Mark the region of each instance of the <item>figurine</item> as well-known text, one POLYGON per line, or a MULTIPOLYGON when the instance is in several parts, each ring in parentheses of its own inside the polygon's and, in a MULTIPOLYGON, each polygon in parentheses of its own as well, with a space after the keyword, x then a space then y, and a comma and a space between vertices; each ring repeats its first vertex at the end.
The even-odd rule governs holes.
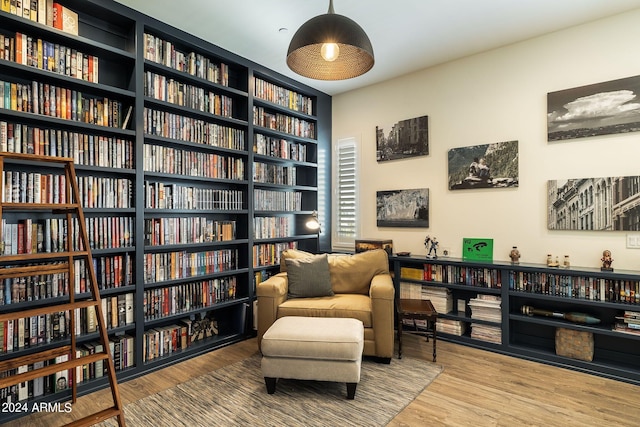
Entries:
POLYGON ((602 263, 601 271, 613 271, 613 269, 611 266, 613 260, 611 256, 611 251, 609 250, 605 250, 604 249, 603 254, 601 259, 602 263))
POLYGON ((511 262, 514 264, 520 263, 519 262, 519 258, 520 260, 521 255, 518 249, 517 250, 517 246, 513 246, 511 252, 510 250, 509 257, 511 258, 511 262))
POLYGON ((437 259, 437 250, 439 242, 438 243, 437 238, 431 238, 431 237, 427 235, 424 242, 425 246, 428 250, 427 257, 430 258, 437 259), (433 251, 433 256, 432 254, 433 251))
POLYGON ((547 266, 550 267, 559 267, 558 257, 556 255, 556 259, 554 263, 554 261, 552 261, 552 256, 553 255, 549 254, 547 256, 547 266))
POLYGON ((568 269, 569 267, 570 269, 570 264, 569 255, 564 255, 564 268, 568 269))

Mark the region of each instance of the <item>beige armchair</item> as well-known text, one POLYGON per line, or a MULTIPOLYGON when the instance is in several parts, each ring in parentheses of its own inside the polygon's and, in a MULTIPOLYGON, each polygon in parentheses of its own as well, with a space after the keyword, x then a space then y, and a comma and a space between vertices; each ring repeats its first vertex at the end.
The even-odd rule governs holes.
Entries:
POLYGON ((283 251, 280 273, 257 285, 258 315, 258 344, 260 348, 263 335, 277 318, 289 316, 357 318, 364 323, 364 344, 363 355, 376 357, 387 363, 391 360, 394 350, 394 303, 395 291, 389 271, 388 256, 384 250, 380 249, 351 255, 327 254, 331 290, 334 295, 324 296, 288 298, 289 292, 289 280, 287 272, 287 259, 307 259, 314 256, 307 252, 296 250, 283 251))

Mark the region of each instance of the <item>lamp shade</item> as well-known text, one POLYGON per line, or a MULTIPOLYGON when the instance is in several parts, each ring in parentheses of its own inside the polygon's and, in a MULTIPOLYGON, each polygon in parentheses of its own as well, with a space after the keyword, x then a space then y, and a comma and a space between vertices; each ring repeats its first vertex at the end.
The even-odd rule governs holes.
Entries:
POLYGON ((287 65, 296 73, 309 78, 320 80, 342 80, 356 77, 369 71, 374 66, 374 57, 372 45, 364 30, 354 21, 344 16, 332 12, 330 7, 330 12, 313 18, 302 25, 294 35, 290 43, 287 55, 287 65), (333 48, 337 47, 337 58, 324 59, 327 55, 323 50, 323 44, 326 52, 326 44, 333 44, 333 48))

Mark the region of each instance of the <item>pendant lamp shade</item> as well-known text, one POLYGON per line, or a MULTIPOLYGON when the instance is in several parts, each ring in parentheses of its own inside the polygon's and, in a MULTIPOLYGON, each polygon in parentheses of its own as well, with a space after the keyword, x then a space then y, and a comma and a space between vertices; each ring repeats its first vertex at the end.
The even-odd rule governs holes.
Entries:
POLYGON ((374 57, 372 45, 364 30, 354 21, 346 17, 333 12, 333 5, 331 0, 328 13, 313 18, 302 25, 294 35, 290 43, 287 55, 287 65, 295 72, 305 77, 320 80, 342 80, 356 77, 369 71, 374 66, 374 57))

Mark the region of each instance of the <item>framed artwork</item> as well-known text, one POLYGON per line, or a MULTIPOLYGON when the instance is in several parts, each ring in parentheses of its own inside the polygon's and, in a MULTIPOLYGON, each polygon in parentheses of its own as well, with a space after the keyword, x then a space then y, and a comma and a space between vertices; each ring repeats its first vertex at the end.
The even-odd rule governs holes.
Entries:
POLYGON ((377 227, 429 227, 429 189, 424 189, 417 189, 377 191, 376 200, 377 216, 377 227))
POLYGON ((555 141, 612 134, 640 131, 640 76, 626 78, 554 92, 548 93, 547 98, 547 115, 548 141, 555 141))
POLYGON ((518 168, 518 140, 449 149, 448 154, 448 184, 450 190, 485 188, 497 188, 518 187, 519 183, 518 168))
POLYGON ((493 239, 483 238, 463 238, 463 247, 462 254, 463 260, 478 261, 493 261, 493 239))
POLYGON ((637 231, 640 223, 640 176, 628 176, 624 177, 614 177, 549 180, 547 188, 548 206, 548 230, 596 230, 605 231, 609 230, 632 231, 637 231))
POLYGON ((383 126, 376 126, 376 158, 378 162, 428 155, 429 154, 428 133, 428 115, 400 121, 394 124, 383 126))

